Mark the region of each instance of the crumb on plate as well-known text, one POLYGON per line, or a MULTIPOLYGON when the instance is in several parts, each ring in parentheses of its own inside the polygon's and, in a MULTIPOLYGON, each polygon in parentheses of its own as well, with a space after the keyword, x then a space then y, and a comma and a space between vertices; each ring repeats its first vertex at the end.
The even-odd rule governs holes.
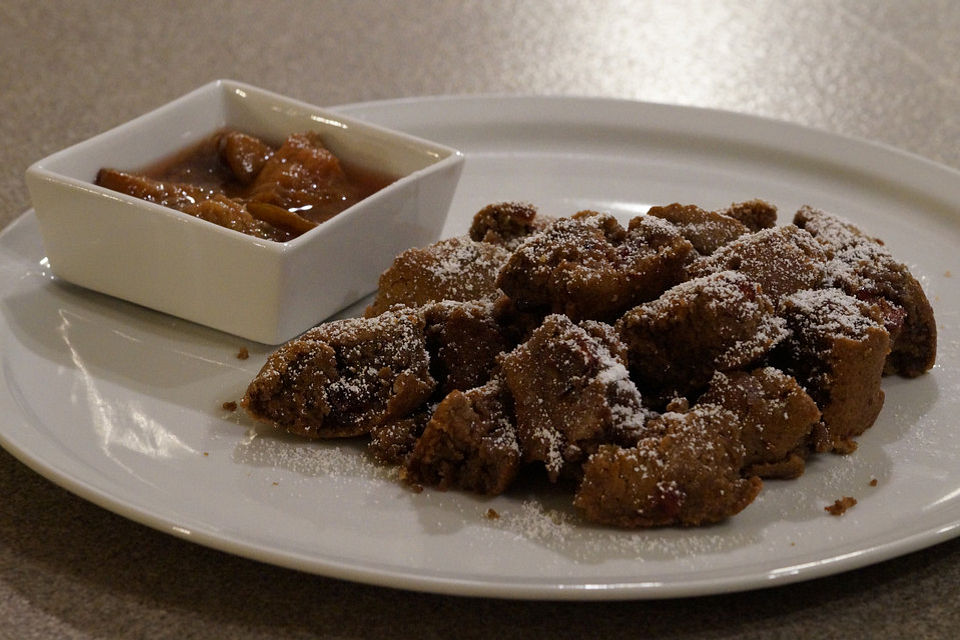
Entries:
POLYGON ((845 496, 844 497, 837 499, 833 504, 829 505, 824 508, 830 515, 839 516, 843 515, 847 510, 857 504, 857 500, 853 497, 845 496))

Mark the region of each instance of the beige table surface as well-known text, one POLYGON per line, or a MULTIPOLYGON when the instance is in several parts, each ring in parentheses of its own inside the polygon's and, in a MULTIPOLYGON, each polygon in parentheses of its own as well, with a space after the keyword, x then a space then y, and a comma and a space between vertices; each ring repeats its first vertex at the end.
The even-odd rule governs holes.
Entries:
MULTIPOLYGON (((914 2, 707 0, 696 2, 345 1, 305 2, 122 2, 6 0, 0 4, 0 227, 30 208, 22 173, 30 162, 146 111, 214 78, 230 77, 321 105, 410 96, 483 93, 606 96, 718 108, 776 118, 890 144, 957 168, 960 162, 960 1, 914 2)), ((416 594, 341 582, 256 563, 188 543, 126 520, 83 501, 37 475, 0 450, 0 638, 213 637, 250 638, 682 637, 686 638, 957 637, 960 627, 960 540, 845 574, 765 591, 660 602, 568 603, 498 601, 416 594)))

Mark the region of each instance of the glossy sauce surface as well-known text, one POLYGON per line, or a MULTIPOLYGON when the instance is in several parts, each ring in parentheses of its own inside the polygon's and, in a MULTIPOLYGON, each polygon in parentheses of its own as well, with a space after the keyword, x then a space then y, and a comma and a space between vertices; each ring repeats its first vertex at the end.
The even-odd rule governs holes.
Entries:
POLYGON ((238 131, 222 130, 156 164, 131 172, 101 169, 95 182, 99 185, 168 207, 253 236, 279 241, 292 239, 336 215, 394 181, 395 177, 382 175, 364 168, 344 164, 325 147, 319 135, 312 132, 293 134, 277 147, 238 131))

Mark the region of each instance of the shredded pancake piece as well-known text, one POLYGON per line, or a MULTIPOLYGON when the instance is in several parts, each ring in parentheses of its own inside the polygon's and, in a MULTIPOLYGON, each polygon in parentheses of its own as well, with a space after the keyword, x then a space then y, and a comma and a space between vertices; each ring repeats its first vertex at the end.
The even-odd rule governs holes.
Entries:
POLYGON ((646 527, 670 525, 694 526, 718 522, 739 512, 752 502, 762 487, 762 481, 754 476, 743 478, 740 472, 743 465, 744 448, 739 439, 740 426, 736 415, 720 407, 703 403, 684 413, 669 412, 650 422, 648 434, 631 447, 604 445, 583 464, 583 479, 575 495, 574 504, 584 511, 588 520, 623 527, 646 527))
POLYGON ((436 384, 429 372, 429 358, 426 348, 423 317, 415 313, 398 311, 383 314, 375 318, 355 318, 325 323, 288 342, 271 355, 247 390, 241 404, 252 416, 291 433, 312 438, 353 436, 368 433, 375 425, 405 417, 423 404, 431 396, 436 384))
POLYGON ((550 315, 526 342, 504 356, 501 361, 503 376, 514 401, 518 437, 526 461, 538 461, 544 464, 549 478, 555 481, 563 474, 577 469, 579 464, 602 443, 635 441, 646 419, 640 396, 625 366, 625 350, 610 327, 594 322, 586 322, 577 325, 564 315, 550 315))
POLYGON ((390 267, 380 275, 377 297, 365 311, 364 316, 374 317, 395 305, 418 306, 447 300, 458 301, 470 301, 492 296, 498 291, 495 281, 499 269, 511 255, 506 249, 493 244, 477 242, 462 236, 439 241, 427 247, 408 249, 397 256, 390 267))
POLYGON ((787 335, 783 320, 775 315, 773 305, 757 284, 739 272, 725 271, 685 282, 673 287, 657 299, 634 308, 626 313, 616 325, 622 340, 628 347, 630 372, 641 388, 655 390, 660 396, 687 395, 705 387, 715 372, 747 367, 756 362, 787 335))
POLYGON ((562 313, 576 321, 587 319, 610 321, 630 307, 656 297, 667 288, 680 281, 683 275, 683 266, 693 254, 693 246, 669 223, 650 217, 638 217, 625 230, 612 215, 583 210, 570 218, 559 219, 541 232, 531 236, 515 250, 498 275, 497 286, 521 308, 539 308, 548 313, 562 313))

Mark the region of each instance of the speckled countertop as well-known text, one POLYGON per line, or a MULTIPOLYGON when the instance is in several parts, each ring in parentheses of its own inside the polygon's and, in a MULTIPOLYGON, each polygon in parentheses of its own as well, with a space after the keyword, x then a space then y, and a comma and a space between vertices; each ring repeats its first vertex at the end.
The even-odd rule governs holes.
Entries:
MULTIPOLYGON (((0 7, 0 224, 4 227, 31 206, 22 175, 33 160, 123 122, 215 78, 233 78, 320 105, 437 94, 589 95, 711 107, 774 118, 885 143, 960 168, 960 7, 953 0, 900 2, 717 0, 691 2, 347 1, 307 2, 41 2, 6 0, 0 7)), ((516 602, 417 594, 337 581, 253 562, 186 542, 121 518, 54 486, 0 449, 0 638, 216 637, 247 638, 683 637, 688 638, 954 637, 960 625, 960 540, 844 574, 762 591, 670 601, 593 603, 516 602)))

